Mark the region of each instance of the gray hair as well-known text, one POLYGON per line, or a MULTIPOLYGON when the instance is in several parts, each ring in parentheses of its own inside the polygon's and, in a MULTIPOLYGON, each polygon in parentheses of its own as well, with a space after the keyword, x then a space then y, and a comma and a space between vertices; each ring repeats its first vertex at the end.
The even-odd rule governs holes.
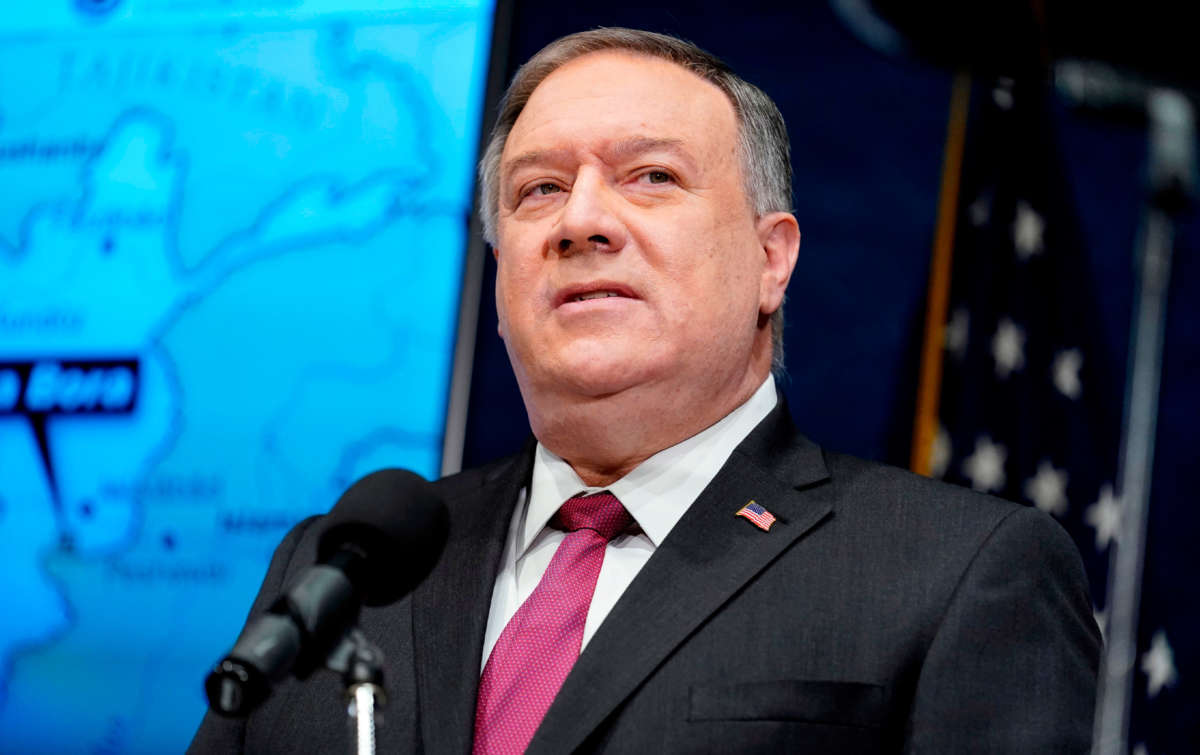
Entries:
MULTIPOLYGON (((623 28, 599 28, 562 37, 542 49, 518 70, 500 102, 498 116, 479 166, 480 206, 485 240, 495 247, 498 216, 498 189, 501 155, 510 132, 533 92, 541 82, 561 66, 587 54, 603 51, 623 51, 667 60, 711 83, 725 93, 734 108, 738 125, 738 147, 746 194, 757 217, 779 211, 789 212, 791 207, 792 181, 789 139, 783 118, 774 102, 760 89, 737 76, 723 61, 690 43, 668 35, 623 28)), ((771 316, 773 372, 783 374, 783 305, 771 316)))

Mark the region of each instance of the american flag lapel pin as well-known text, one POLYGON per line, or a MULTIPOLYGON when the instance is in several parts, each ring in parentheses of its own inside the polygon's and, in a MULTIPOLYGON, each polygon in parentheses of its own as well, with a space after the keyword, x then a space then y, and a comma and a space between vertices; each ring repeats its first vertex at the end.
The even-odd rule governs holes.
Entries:
POLYGON ((768 511, 754 500, 750 500, 749 502, 736 512, 736 516, 743 517, 748 520, 763 531, 769 531, 770 527, 776 522, 776 518, 768 511))

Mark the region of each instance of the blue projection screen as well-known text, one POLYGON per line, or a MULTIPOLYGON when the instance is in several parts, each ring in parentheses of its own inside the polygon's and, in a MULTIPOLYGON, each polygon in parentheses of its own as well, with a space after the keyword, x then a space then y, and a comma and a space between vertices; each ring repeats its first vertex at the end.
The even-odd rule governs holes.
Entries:
POLYGON ((202 678, 236 636, 275 544, 298 518, 328 509, 348 484, 371 469, 400 465, 432 478, 439 468, 493 12, 492 1, 53 0, 7 6, 0 17, 0 595, 0 752, 172 752, 184 749, 204 710, 202 678))

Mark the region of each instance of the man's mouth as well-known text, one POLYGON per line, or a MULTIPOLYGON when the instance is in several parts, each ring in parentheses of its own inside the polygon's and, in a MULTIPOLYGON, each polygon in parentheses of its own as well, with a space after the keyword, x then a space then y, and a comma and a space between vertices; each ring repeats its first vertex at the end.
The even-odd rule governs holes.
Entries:
POLYGON ((622 283, 611 281, 595 281, 588 283, 565 286, 558 291, 554 299, 556 307, 565 304, 583 302, 600 299, 613 298, 636 299, 640 298, 631 288, 622 283))
POLYGON ((576 302, 594 299, 612 297, 618 297, 622 295, 612 291, 595 291, 578 295, 571 298, 568 300, 576 302))

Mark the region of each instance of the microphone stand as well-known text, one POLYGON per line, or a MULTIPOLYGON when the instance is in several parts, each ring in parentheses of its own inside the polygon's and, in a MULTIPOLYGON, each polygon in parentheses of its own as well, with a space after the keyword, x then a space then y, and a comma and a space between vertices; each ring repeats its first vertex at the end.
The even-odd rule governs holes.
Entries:
POLYGON ((387 703, 383 679, 383 652, 356 627, 351 627, 326 658, 325 668, 340 674, 345 685, 348 720, 355 745, 353 751, 354 755, 376 755, 375 733, 377 722, 377 713, 387 703))

